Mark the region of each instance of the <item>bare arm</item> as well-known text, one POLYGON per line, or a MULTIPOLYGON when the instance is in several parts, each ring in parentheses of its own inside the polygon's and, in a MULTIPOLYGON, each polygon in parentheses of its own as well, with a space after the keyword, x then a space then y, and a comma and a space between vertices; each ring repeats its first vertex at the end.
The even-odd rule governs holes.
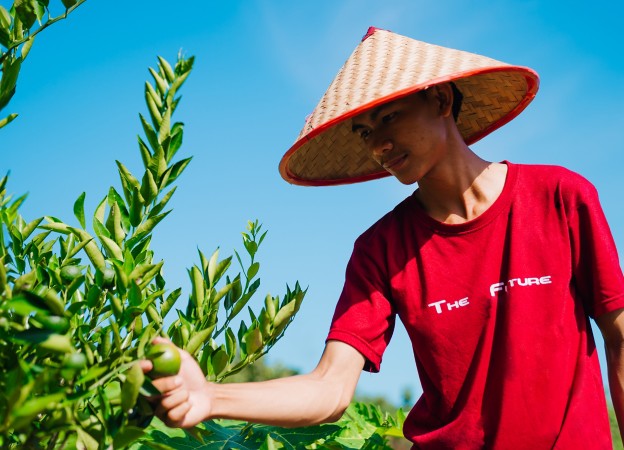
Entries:
POLYGON ((610 392, 620 431, 620 435, 624 438, 624 309, 605 314, 597 318, 596 321, 604 337, 610 392))
MULTIPOLYGON (((287 427, 305 426, 338 420, 352 399, 359 376, 365 361, 363 356, 349 345, 336 341, 329 341, 317 367, 311 373, 262 382, 218 384, 207 382, 195 360, 187 352, 182 352, 182 368, 177 376, 154 380, 154 385, 164 394, 160 397, 156 413, 168 426, 191 427, 204 420, 219 418, 235 419, 287 427)), ((150 370, 149 362, 144 362, 144 370, 150 370)))

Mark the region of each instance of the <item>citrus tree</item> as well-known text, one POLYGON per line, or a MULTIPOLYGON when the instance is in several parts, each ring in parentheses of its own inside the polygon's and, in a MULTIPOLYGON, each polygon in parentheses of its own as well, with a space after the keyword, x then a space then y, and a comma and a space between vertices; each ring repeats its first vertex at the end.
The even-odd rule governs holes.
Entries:
MULTIPOLYGON (((137 140, 144 172, 134 175, 118 160, 119 187, 110 186, 92 214, 85 211, 86 192, 81 194, 73 205, 76 227, 50 213, 28 221, 18 212, 26 196, 14 197, 8 193, 8 175, 0 179, 0 448, 83 449, 114 448, 320 448, 387 448, 387 437, 399 436, 403 416, 391 417, 372 405, 353 404, 339 423, 293 430, 229 421, 208 421, 189 431, 169 429, 153 417, 153 411, 145 396, 156 393, 150 381, 142 372, 137 361, 145 357, 165 358, 165 352, 149 345, 157 334, 167 337, 196 357, 207 379, 218 383, 244 369, 269 351, 282 336, 297 313, 306 293, 297 282, 280 296, 265 295, 257 308, 248 307, 260 288, 258 251, 267 233, 257 221, 249 222, 242 236, 242 252, 221 258, 218 250, 208 255, 199 250, 197 263, 189 269, 190 293, 185 305, 178 305, 183 289, 168 287, 162 272, 164 261, 157 261, 150 243, 158 225, 168 216, 177 181, 192 158, 175 159, 183 141, 184 124, 172 119, 180 100, 178 93, 193 68, 193 58, 180 55, 173 65, 161 57, 150 71, 152 81, 145 84, 146 115, 139 115, 143 136, 137 140)), ((48 1, 16 1, 10 11, 0 7, 0 37, 2 68, 0 87, 0 109, 6 106, 14 94, 19 71, 36 33, 64 17, 84 1, 63 0, 64 13, 53 18, 48 1)), ((162 362, 162 374, 170 372, 172 360, 162 362)), ((17 115, 11 114, 0 121, 0 127, 7 125, 17 115)))

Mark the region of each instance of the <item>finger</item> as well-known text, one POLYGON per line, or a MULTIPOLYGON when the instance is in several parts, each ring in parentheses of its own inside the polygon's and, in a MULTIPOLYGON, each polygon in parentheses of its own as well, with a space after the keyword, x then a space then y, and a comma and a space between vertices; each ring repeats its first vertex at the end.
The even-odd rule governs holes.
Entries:
POLYGON ((172 343, 169 339, 159 336, 157 336, 152 339, 152 344, 165 343, 172 343))
POLYGON ((166 377, 155 379, 151 381, 154 387, 159 390, 162 395, 167 395, 178 388, 182 385, 182 379, 178 376, 174 376, 170 377, 166 377))
POLYGON ((155 410, 156 415, 166 421, 173 423, 181 418, 180 414, 184 411, 184 415, 190 409, 189 394, 187 390, 178 390, 167 396, 161 398, 160 401, 155 410))
POLYGON ((140 360, 139 363, 143 373, 147 373, 153 369, 153 363, 149 360, 140 360))
POLYGON ((171 410, 179 405, 188 401, 189 397, 189 392, 185 389, 179 389, 162 398, 160 404, 160 408, 167 410, 171 410))
POLYGON ((179 427, 183 425, 186 417, 192 406, 189 402, 185 402, 168 411, 165 417, 164 421, 167 426, 172 427, 179 427))

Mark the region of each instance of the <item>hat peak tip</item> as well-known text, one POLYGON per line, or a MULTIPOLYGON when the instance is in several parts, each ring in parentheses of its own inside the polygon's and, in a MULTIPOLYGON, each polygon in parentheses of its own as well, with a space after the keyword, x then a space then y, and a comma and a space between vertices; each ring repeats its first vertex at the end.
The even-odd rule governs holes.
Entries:
POLYGON ((388 31, 374 26, 369 26, 366 33, 362 38, 362 42, 372 35, 377 31, 388 31))

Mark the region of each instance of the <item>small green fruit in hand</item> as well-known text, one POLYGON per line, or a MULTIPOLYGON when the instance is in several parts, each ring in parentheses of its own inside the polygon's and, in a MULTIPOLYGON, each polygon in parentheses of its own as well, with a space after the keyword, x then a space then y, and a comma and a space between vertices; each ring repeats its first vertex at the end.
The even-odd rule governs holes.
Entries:
POLYGON ((153 363, 153 369, 147 374, 153 378, 158 378, 176 375, 180 371, 181 359, 178 349, 173 344, 167 343, 159 343, 151 346, 145 356, 153 363))

